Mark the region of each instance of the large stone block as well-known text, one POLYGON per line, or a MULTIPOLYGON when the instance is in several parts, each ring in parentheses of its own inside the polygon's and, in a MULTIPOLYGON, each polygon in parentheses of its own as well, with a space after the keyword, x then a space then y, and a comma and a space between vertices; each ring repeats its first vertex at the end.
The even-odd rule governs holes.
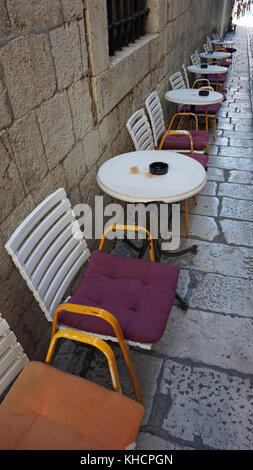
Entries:
POLYGON ((91 60, 92 74, 95 76, 104 71, 109 67, 109 59, 108 36, 107 9, 106 0, 88 0, 87 3, 86 15, 87 27, 87 32, 89 40, 89 49, 91 60))
POLYGON ((47 174, 44 178, 39 185, 37 185, 31 193, 33 199, 36 205, 43 201, 44 199, 55 191, 59 188, 66 188, 66 179, 65 172, 63 168, 62 164, 58 164, 54 169, 47 173, 47 174))
POLYGON ((98 118, 99 121, 113 109, 150 71, 151 44, 157 36, 151 35, 144 36, 144 38, 129 46, 120 57, 116 57, 112 60, 110 69, 102 73, 99 76, 92 78, 93 92, 96 103, 98 118))
POLYGON ((9 96, 14 112, 15 118, 19 118, 52 96, 56 88, 53 62, 50 50, 48 39, 46 34, 41 34, 31 35, 24 37, 20 37, 10 42, 0 49, 0 63, 3 68, 4 77, 9 96))
POLYGON ((35 112, 32 112, 19 120, 9 129, 9 137, 14 153, 17 165, 19 169, 25 188, 28 192, 34 188, 46 174, 48 170, 48 168, 45 156, 41 137, 35 112))
POLYGON ((8 16, 8 14, 5 3, 6 2, 2 1, 0 3, 0 39, 4 39, 9 36, 10 32, 10 22, 8 16))
POLYGON ((83 17, 83 15, 84 5, 82 0, 61 0, 62 8, 63 8, 64 20, 69 22, 73 20, 74 19, 79 19, 83 17))
POLYGON ((52 52, 54 59, 56 72, 57 82, 59 90, 62 90, 81 78, 82 74, 82 60, 80 46, 79 30, 76 22, 72 22, 68 25, 65 25, 50 32, 50 37, 52 48, 52 52))
POLYGON ((30 195, 28 195, 9 215, 2 223, 1 228, 4 243, 8 242, 7 241, 21 223, 32 211, 35 207, 34 201, 30 195))
POLYGON ((55 95, 52 99, 47 102, 42 104, 37 110, 38 119, 49 168, 50 169, 54 168, 58 163, 60 161, 64 159, 74 144, 74 138, 71 113, 68 99, 66 91, 65 93, 55 95))
POLYGON ((46 0, 40 0, 38 3, 38 0, 19 0, 18 2, 15 0, 6 0, 12 31, 35 27, 54 26, 63 21, 63 20, 60 2, 59 0, 50 1, 46 0))
POLYGON ((73 119, 73 123, 74 131, 76 139, 81 139, 92 129, 93 123, 92 104, 90 95, 88 78, 85 78, 75 83, 68 89, 68 93, 70 101, 72 115, 73 119))
POLYGON ((88 169, 92 167, 98 160, 102 153, 102 148, 101 139, 99 131, 95 128, 88 134, 87 134, 83 140, 84 154, 84 158, 86 165, 88 169))
POLYGON ((66 158, 63 163, 64 171, 65 169, 66 177, 67 189, 70 189, 80 183, 86 173, 86 167, 84 157, 84 153, 82 143, 78 142, 73 148, 70 152, 66 158))
POLYGON ((80 38, 80 42, 82 61, 83 71, 83 75, 87 75, 89 70, 88 57, 88 50, 87 46, 85 28, 85 24, 83 20, 81 20, 78 22, 80 38))
POLYGON ((11 113, 8 105, 7 96, 7 90, 4 88, 3 87, 1 83, 0 84, 0 107, 1 111, 0 116, 0 130, 1 130, 7 127, 11 124, 12 119, 11 117, 11 113))
POLYGON ((9 158, 11 157, 7 150, 3 144, 0 137, 0 152, 1 156, 0 165, 0 202, 1 200, 0 209, 0 222, 7 218, 17 205, 25 198, 25 194, 23 186, 16 164, 9 158))

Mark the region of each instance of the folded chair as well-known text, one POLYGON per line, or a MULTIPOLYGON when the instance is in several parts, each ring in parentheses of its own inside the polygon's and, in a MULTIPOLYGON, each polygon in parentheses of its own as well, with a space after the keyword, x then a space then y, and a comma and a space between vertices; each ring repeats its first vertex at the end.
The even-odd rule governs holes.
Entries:
MULTIPOLYGON (((14 375, 15 381, 5 395, 4 399, 0 405, 0 450, 122 450, 136 447, 134 443, 144 414, 144 409, 141 404, 120 394, 120 385, 117 367, 113 351, 104 341, 91 335, 66 330, 59 331, 52 337, 45 363, 35 361, 29 362, 28 358, 14 375), (91 345, 101 351, 107 359, 114 391, 105 388, 87 380, 59 370, 50 365, 55 345, 59 338, 69 339, 91 345), (20 375, 16 378, 22 368, 20 375)), ((6 335, 0 334, 1 353, 5 357, 10 355, 10 346, 6 347, 7 337, 14 334, 10 332, 6 335)), ((3 359, 0 363, 0 377, 4 372, 3 359)))
MULTIPOLYGON (((162 137, 166 131, 162 108, 158 93, 155 91, 149 95, 145 101, 145 104, 153 132, 155 147, 159 147, 162 137)), ((183 112, 175 113, 171 120, 168 130, 172 131, 174 123, 175 123, 178 117, 179 121, 177 128, 173 130, 179 130, 180 126, 185 118, 194 118, 196 127, 196 130, 189 130, 193 140, 193 144, 194 154, 203 154, 208 151, 208 145, 209 133, 206 131, 198 130, 198 120, 196 115, 191 112, 183 112)), ((181 134, 168 134, 164 141, 162 149, 165 150, 174 150, 180 153, 184 153, 191 154, 191 144, 189 139, 185 136, 181 134)), ((200 158, 201 163, 206 162, 208 159, 205 154, 204 158, 200 158)))
POLYGON ((127 343, 148 349, 162 337, 175 298, 179 272, 179 267, 169 264, 154 263, 154 253, 153 242, 147 230, 137 226, 115 226, 110 229, 144 231, 148 238, 150 261, 120 257, 102 251, 107 231, 104 235, 99 247, 91 256, 65 192, 62 187, 45 199, 19 226, 6 244, 6 248, 49 321, 53 321, 52 334, 64 326, 69 328, 91 333, 104 339, 118 341, 126 362, 137 400, 140 401, 140 396, 130 357, 127 343), (78 287, 66 303, 62 303, 67 289, 86 261, 88 261, 83 277, 78 287))
MULTIPOLYGON (((136 150, 154 150, 155 148, 158 150, 164 150, 163 145, 165 140, 168 136, 173 137, 182 137, 189 140, 190 144, 191 152, 187 154, 185 152, 184 154, 196 160, 206 168, 208 159, 208 155, 196 154, 193 151, 193 140, 190 132, 181 130, 161 132, 164 125, 159 112, 156 112, 156 108, 154 107, 151 114, 153 131, 153 135, 151 129, 150 125, 143 109, 136 111, 127 123, 127 127, 133 142, 136 150), (159 146, 158 144, 159 134, 161 137, 161 142, 159 146), (153 113, 155 114, 155 118, 153 118, 153 113), (154 144, 155 141, 156 147, 154 144), (153 136, 155 140, 154 142, 153 136)), ((189 237, 188 206, 188 202, 186 199, 185 204, 186 232, 186 237, 189 237)), ((197 204, 197 196, 195 196, 195 204, 197 204)), ((148 105, 152 107, 152 102, 148 105)))

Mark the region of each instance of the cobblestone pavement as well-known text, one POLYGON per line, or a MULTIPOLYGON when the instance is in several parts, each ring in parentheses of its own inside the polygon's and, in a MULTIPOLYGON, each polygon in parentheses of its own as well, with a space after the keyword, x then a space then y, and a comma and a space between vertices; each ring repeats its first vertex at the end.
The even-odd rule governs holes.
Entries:
MULTIPOLYGON (((227 100, 220 110, 217 139, 211 141, 207 184, 199 196, 197 207, 192 202, 190 222, 190 240, 182 239, 182 246, 186 246, 193 241, 199 245, 199 252, 197 256, 189 254, 172 260, 181 267, 179 291, 187 297, 190 307, 186 313, 175 302, 164 336, 151 352, 131 348, 131 355, 140 386, 146 413, 137 441, 139 449, 149 450, 198 449, 253 449, 253 392, 252 388, 253 368, 253 323, 252 319, 253 235, 252 229, 253 211, 253 188, 252 184, 253 154, 252 100, 253 92, 253 29, 238 25, 234 38, 237 49, 227 83, 227 100)), ((110 388, 110 378, 104 358, 91 349, 63 341, 58 346, 54 361, 56 366, 87 378, 110 388)), ((118 345, 113 345, 119 369, 123 393, 133 397, 130 381, 118 345)), ((168 262, 167 258, 161 262, 168 262)))

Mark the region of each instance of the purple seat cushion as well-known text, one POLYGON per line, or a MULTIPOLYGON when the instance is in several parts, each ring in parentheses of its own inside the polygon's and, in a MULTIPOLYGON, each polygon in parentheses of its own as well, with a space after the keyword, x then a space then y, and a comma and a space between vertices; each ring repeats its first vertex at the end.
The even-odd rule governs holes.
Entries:
MULTIPOLYGON (((163 146, 163 150, 190 150, 191 146, 190 139, 185 135, 168 135, 165 139, 163 146)), ((192 136, 193 140, 193 146, 195 151, 203 151, 206 147, 208 143, 208 139, 209 137, 208 132, 204 131, 189 130, 192 136)))
MULTIPOLYGON (((158 341, 162 336, 174 301, 179 273, 179 267, 169 264, 155 263, 133 258, 124 258, 101 251, 95 251, 91 257, 90 261, 78 288, 68 302, 81 305, 97 307, 108 311, 114 315, 118 320, 126 339, 149 344, 158 341)), ((113 329, 106 321, 90 316, 66 312, 60 312, 59 321, 70 327, 102 335, 115 336, 113 329)))
POLYGON ((207 167, 208 159, 208 155, 204 154, 185 154, 185 155, 190 157, 191 158, 192 158, 197 161, 201 164, 202 164, 205 169, 207 167))
POLYGON ((228 68, 229 67, 233 64, 232 63, 231 61, 222 62, 224 61, 219 61, 219 63, 220 65, 228 68))
MULTIPOLYGON (((207 111, 209 115, 216 115, 222 106, 221 103, 217 103, 217 104, 208 105, 207 107, 207 111)), ((195 106, 193 112, 197 114, 205 114, 205 106, 197 106, 199 105, 195 106)), ((181 110, 182 109, 184 109, 184 111, 189 112, 191 111, 191 106, 189 105, 186 106, 188 107, 182 106, 181 110)))
POLYGON ((224 91, 219 91, 219 94, 220 92, 223 96, 223 101, 227 101, 227 99, 226 95, 224 91))
POLYGON ((211 84, 212 83, 216 83, 218 80, 218 83, 225 83, 227 79, 227 74, 225 73, 226 74, 221 74, 217 75, 213 74, 208 75, 208 77, 207 77, 211 84))

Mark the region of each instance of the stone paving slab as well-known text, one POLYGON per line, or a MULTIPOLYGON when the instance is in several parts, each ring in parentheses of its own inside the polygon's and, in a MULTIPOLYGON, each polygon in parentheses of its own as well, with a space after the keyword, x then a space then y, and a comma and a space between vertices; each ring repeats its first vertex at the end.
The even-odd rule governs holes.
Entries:
POLYGON ((163 429, 170 435, 190 444, 197 440, 201 441, 204 448, 248 450, 252 449, 252 435, 253 403, 252 384, 249 379, 205 367, 184 365, 170 360, 165 362, 160 388, 160 394, 168 397, 168 410, 164 412, 163 429))
POLYGON ((165 333, 161 340, 153 347, 154 351, 172 358, 190 359, 196 362, 206 364, 240 372, 251 374, 253 369, 253 346, 252 342, 253 326, 252 319, 237 317, 198 310, 190 309, 186 312, 182 311, 179 307, 174 306, 171 312, 165 333))

